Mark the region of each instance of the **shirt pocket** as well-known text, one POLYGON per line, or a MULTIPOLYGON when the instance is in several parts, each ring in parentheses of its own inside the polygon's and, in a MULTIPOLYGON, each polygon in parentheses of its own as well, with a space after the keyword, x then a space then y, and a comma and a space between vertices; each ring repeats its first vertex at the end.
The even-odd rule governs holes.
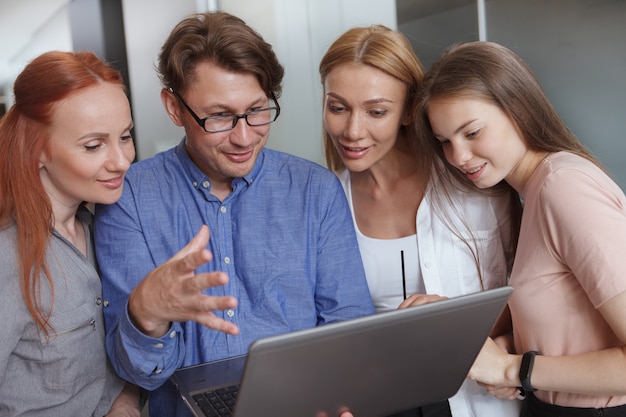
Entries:
POLYGON ((54 330, 41 337, 42 369, 44 386, 53 390, 61 390, 69 387, 85 385, 99 378, 103 378, 106 371, 106 360, 103 337, 99 333, 104 331, 96 328, 96 319, 94 310, 85 303, 78 307, 58 315, 53 315, 52 320, 54 330))
POLYGON ((476 230, 471 233, 464 232, 461 237, 454 235, 453 240, 454 253, 457 266, 457 274, 460 280, 461 291, 465 294, 503 286, 507 284, 507 274, 505 254, 499 231, 496 229, 491 230, 476 230), (477 256, 482 276, 482 282, 477 269, 474 254, 477 256))

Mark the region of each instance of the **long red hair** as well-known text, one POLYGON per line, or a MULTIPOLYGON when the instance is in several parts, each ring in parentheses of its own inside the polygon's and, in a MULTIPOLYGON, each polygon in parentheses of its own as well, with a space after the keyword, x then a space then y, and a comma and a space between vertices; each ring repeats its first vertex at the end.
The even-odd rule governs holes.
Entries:
POLYGON ((50 311, 45 311, 41 303, 40 292, 43 278, 49 283, 53 298, 54 291, 52 278, 45 261, 45 256, 53 225, 53 216, 50 198, 44 190, 39 173, 39 163, 42 152, 46 151, 49 138, 48 128, 51 124, 57 103, 82 90, 102 82, 124 85, 119 73, 90 52, 71 53, 54 51, 42 54, 29 63, 17 78, 14 85, 14 103, 0 121, 0 218, 0 227, 5 227, 14 222, 17 227, 17 255, 19 259, 19 277, 25 302, 38 325, 46 333, 52 329, 49 322, 50 311))

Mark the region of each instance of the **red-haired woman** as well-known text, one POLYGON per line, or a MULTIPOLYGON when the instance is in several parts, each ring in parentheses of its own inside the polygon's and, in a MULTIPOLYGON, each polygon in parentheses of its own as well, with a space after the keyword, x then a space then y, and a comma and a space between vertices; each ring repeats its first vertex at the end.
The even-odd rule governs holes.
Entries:
POLYGON ((18 77, 14 86, 15 102, 0 122, 0 275, 2 289, 0 300, 1 333, 0 344, 0 415, 40 416, 139 416, 138 390, 119 379, 108 365, 104 347, 103 300, 89 229, 90 219, 87 203, 113 203, 120 197, 124 176, 135 156, 131 132, 133 125, 129 103, 119 74, 91 53, 48 52, 33 60, 18 77))

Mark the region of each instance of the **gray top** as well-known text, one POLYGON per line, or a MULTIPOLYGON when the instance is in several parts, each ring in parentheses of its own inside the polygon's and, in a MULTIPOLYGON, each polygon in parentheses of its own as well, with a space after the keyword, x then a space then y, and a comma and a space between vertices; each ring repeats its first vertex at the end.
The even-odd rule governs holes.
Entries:
MULTIPOLYGON (((103 416, 108 412, 112 403, 123 387, 123 381, 115 375, 107 360, 104 347, 104 330, 100 279, 95 266, 93 246, 90 242, 87 257, 56 231, 52 234, 47 254, 47 263, 54 281, 54 303, 50 320, 54 330, 47 336, 39 329, 25 304, 20 287, 16 248, 16 228, 14 224, 0 230, 0 381, 0 415, 53 417, 84 416, 103 416)), ((50 289, 46 279, 41 279, 41 294, 45 312, 50 308, 50 289)), ((91 242, 89 228, 84 224, 87 240, 91 242)))

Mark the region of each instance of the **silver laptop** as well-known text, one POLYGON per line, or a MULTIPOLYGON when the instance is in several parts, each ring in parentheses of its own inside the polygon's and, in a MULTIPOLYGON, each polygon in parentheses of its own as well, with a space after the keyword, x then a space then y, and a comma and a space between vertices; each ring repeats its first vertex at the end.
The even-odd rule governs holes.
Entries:
POLYGON ((171 378, 187 405, 197 417, 213 416, 211 404, 226 401, 227 405, 219 405, 224 413, 234 407, 234 417, 296 416, 301 417, 316 417, 321 411, 335 417, 346 407, 357 417, 379 417, 447 399, 458 391, 483 344, 504 307, 513 288, 503 287, 406 309, 388 312, 257 340, 251 346, 247 355, 179 369, 171 378))

